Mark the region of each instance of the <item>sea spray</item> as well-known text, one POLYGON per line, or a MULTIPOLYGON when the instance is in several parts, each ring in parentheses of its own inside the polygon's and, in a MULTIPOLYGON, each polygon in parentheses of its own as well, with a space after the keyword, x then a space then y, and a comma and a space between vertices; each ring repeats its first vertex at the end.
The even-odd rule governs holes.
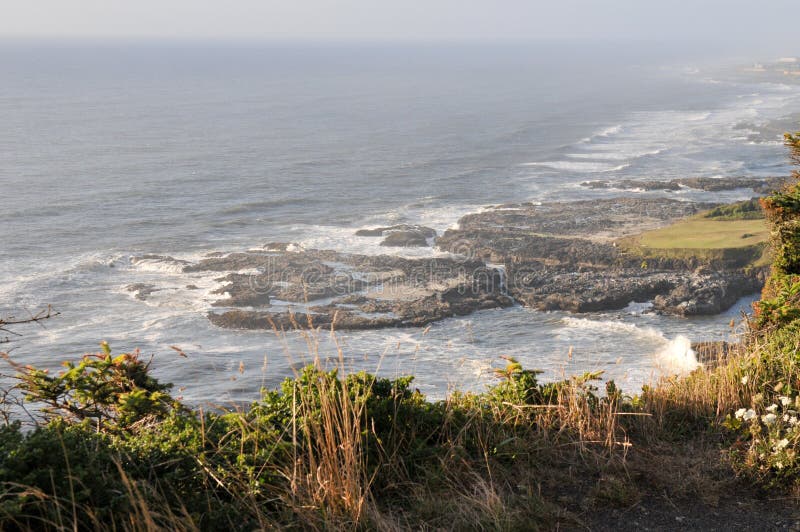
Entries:
POLYGON ((659 373, 666 374, 686 374, 700 366, 695 353, 691 346, 691 340, 687 337, 680 334, 671 340, 664 336, 663 332, 651 327, 641 327, 634 324, 615 320, 592 320, 584 318, 564 317, 562 323, 568 327, 576 329, 590 330, 599 335, 630 335, 654 343, 657 347, 654 352, 655 366, 659 373))
POLYGON ((656 354, 656 366, 664 373, 685 375, 701 366, 696 357, 696 352, 692 349, 690 339, 683 335, 679 335, 667 342, 666 346, 656 354))

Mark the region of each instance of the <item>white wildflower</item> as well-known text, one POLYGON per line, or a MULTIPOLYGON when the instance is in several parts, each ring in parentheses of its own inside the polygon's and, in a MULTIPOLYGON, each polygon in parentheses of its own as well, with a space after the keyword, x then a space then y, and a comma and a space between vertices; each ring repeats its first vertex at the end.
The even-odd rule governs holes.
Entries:
POLYGON ((798 422, 798 418, 795 416, 791 416, 789 419, 790 426, 791 425, 795 426, 798 422))
POLYGON ((769 413, 767 414, 762 416, 761 419, 764 424, 769 425, 773 424, 777 420, 777 416, 773 413, 769 413))
POLYGON ((746 374, 743 378, 742 376, 742 384, 747 384, 748 378, 746 374))
POLYGON ((773 403, 773 404, 766 408, 766 411, 771 413, 775 413, 777 411, 778 407, 778 405, 773 403))
POLYGON ((791 417, 787 414, 785 414, 782 416, 782 420, 785 422, 789 422, 790 418, 791 417))
POLYGON ((746 409, 744 408, 739 408, 735 413, 735 417, 736 419, 740 419, 745 415, 746 411, 746 409))
POLYGON ((782 462, 779 461, 775 463, 775 467, 780 470, 781 468, 782 470, 784 466, 783 466, 782 462))
POLYGON ((750 409, 749 409, 743 413, 742 418, 745 421, 749 421, 755 418, 756 418, 756 413, 752 408, 750 409))
POLYGON ((783 396, 781 396, 780 399, 781 403, 784 407, 789 406, 792 402, 792 401, 789 397, 783 396))
POLYGON ((786 448, 789 444, 789 440, 785 438, 784 438, 780 440, 774 445, 775 450, 781 450, 786 448))

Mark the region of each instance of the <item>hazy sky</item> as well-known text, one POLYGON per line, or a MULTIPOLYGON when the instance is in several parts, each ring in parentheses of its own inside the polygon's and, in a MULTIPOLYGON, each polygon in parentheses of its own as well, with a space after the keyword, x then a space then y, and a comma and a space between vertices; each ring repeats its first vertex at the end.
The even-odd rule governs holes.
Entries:
POLYGON ((800 27, 800 1, 794 0, 280 0, 0 0, 0 37, 143 37, 249 39, 450 40, 483 40, 553 38, 628 39, 714 41, 737 47, 744 43, 763 43, 770 47, 796 42, 800 27))

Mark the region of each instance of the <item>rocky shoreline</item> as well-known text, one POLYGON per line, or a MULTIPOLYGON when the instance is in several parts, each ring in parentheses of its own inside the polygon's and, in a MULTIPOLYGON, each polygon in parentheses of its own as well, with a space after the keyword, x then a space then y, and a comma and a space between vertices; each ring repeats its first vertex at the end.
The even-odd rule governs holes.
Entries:
POLYGON ((452 258, 409 259, 386 255, 372 256, 340 253, 332 251, 309 250, 278 252, 251 252, 206 259, 190 267, 186 271, 214 271, 242 267, 259 270, 250 274, 230 273, 220 280, 227 283, 217 291, 230 297, 214 302, 214 306, 239 307, 219 313, 209 312, 209 319, 219 327, 247 329, 282 329, 322 327, 348 330, 420 326, 449 317, 466 315, 477 310, 511 306, 514 300, 505 293, 501 269, 488 267, 483 261, 452 258))
POLYGON ((714 204, 683 202, 669 199, 617 198, 618 199, 582 201, 565 204, 536 205, 530 204, 504 205, 462 218, 458 229, 449 230, 436 241, 441 248, 496 262, 505 264, 510 295, 523 304, 541 310, 563 310, 573 312, 588 312, 620 309, 632 302, 653 302, 653 311, 684 316, 716 314, 728 309, 741 297, 758 291, 763 284, 765 270, 745 267, 737 258, 708 260, 695 257, 643 257, 625 249, 614 240, 650 228, 659 227, 712 208, 714 204))
POLYGON ((766 178, 731 177, 723 179, 706 177, 680 178, 665 180, 628 179, 611 181, 597 180, 581 182, 581 186, 593 189, 602 189, 675 192, 687 189, 710 192, 715 192, 740 189, 749 189, 757 194, 762 195, 781 187, 788 178, 775 176, 766 178))
MULTIPOLYGON (((708 259, 693 257, 642 257, 618 244, 619 239, 674 222, 712 208, 719 204, 685 202, 667 198, 617 198, 542 204, 527 203, 499 205, 461 217, 457 227, 439 235, 432 229, 411 224, 357 230, 354 238, 381 238, 381 246, 392 248, 435 246, 442 256, 410 259, 395 255, 363 255, 324 250, 306 250, 287 243, 271 242, 262 249, 224 254, 215 252, 194 263, 161 257, 188 272, 220 272, 218 295, 207 318, 222 328, 278 330, 319 327, 348 330, 423 326, 448 317, 467 315, 478 310, 507 307, 516 303, 544 311, 559 310, 577 313, 621 309, 633 302, 651 302, 651 312, 685 316, 715 314, 727 310, 740 298, 761 289, 766 269, 750 267, 741 257, 708 259)), ((155 291, 147 285, 132 285, 127 289, 142 301, 155 291)))

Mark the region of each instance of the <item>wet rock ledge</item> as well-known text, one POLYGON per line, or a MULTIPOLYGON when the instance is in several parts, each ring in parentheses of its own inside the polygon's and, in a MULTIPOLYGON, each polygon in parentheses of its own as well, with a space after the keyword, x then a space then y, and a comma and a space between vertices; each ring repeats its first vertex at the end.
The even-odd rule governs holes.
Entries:
POLYGON ((787 178, 783 176, 762 178, 736 177, 720 178, 702 177, 680 178, 665 180, 651 180, 629 179, 609 181, 599 180, 581 182, 581 186, 593 189, 605 189, 651 191, 661 191, 674 192, 687 189, 699 191, 714 192, 741 189, 749 189, 758 194, 766 194, 780 187, 786 182, 787 178))
MULTIPOLYGON (((653 312, 686 316, 719 313, 729 308, 741 297, 760 290, 766 269, 753 267, 759 247, 746 252, 702 258, 698 256, 642 256, 619 244, 621 238, 666 225, 714 207, 718 204, 685 202, 663 198, 617 198, 610 199, 540 204, 527 203, 499 205, 463 217, 457 226, 434 239, 441 256, 433 258, 407 258, 391 255, 370 256, 323 250, 306 250, 284 243, 269 243, 261 250, 226 254, 214 253, 191 264, 164 257, 185 272, 219 272, 222 285, 207 317, 218 327, 241 329, 285 329, 319 327, 339 329, 366 329, 421 326, 449 317, 467 315, 477 310, 507 307, 516 302, 536 309, 578 312, 604 311, 624 308, 632 302, 651 302, 653 312)), ((435 232, 425 227, 407 225, 360 230, 354 238, 385 238, 398 234, 397 245, 415 246, 434 238, 435 232)), ((130 286, 140 300, 147 298, 152 290, 148 286, 130 286)))
POLYGON ((437 241, 438 247, 478 259, 505 265, 508 293, 521 303, 537 309, 585 312, 621 309, 633 302, 652 302, 654 312, 685 316, 715 314, 728 310, 739 298, 760 290, 765 277, 765 269, 750 266, 759 258, 762 249, 758 247, 709 259, 698 256, 642 256, 618 244, 620 238, 649 229, 661 227, 711 208, 716 205, 655 198, 618 198, 542 205, 526 204, 503 205, 463 217, 457 229, 448 230, 437 241))
POLYGON ((453 258, 413 259, 385 255, 371 256, 316 250, 302 251, 283 251, 247 252, 207 258, 185 268, 186 272, 246 270, 250 273, 230 273, 219 279, 225 283, 217 292, 228 297, 217 300, 213 306, 229 308, 222 312, 211 312, 208 316, 213 324, 226 328, 251 329, 285 329, 319 327, 348 330, 420 326, 449 317, 465 315, 480 309, 500 308, 512 305, 513 301, 505 292, 501 270, 485 266, 483 261, 453 258))

